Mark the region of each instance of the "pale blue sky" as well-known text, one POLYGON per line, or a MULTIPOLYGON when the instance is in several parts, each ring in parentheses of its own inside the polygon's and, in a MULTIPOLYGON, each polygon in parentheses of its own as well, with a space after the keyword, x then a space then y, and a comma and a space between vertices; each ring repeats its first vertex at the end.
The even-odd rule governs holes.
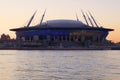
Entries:
POLYGON ((35 24, 39 23, 39 21, 44 10, 47 8, 47 12, 44 21, 54 19, 76 19, 75 16, 76 12, 77 13, 80 20, 84 22, 83 18, 80 11, 82 8, 84 11, 88 11, 88 10, 92 12, 98 23, 99 23, 103 26, 107 27, 108 28, 112 28, 117 30, 115 31, 110 33, 109 39, 116 41, 120 40, 120 35, 119 37, 120 31, 120 0, 0 0, 0 12, 1 10, 0 17, 0 23, 1 21, 0 28, 0 34, 5 33, 7 33, 11 35, 12 37, 14 34, 14 33, 9 31, 10 28, 12 28, 24 26, 36 9, 37 10, 39 11, 37 13, 35 19, 32 24, 34 25, 35 24), (114 36, 115 34, 119 36, 116 37, 114 36))

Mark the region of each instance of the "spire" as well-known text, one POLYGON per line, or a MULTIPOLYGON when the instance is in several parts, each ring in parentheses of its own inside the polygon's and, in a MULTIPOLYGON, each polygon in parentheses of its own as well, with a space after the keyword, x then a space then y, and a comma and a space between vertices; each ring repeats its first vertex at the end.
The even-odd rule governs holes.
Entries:
POLYGON ((42 23, 46 12, 46 8, 42 16, 40 23, 41 26, 42 23))
POLYGON ((26 27, 29 27, 31 23, 34 18, 35 15, 37 11, 35 11, 33 15, 30 19, 26 27))
POLYGON ((81 9, 81 12, 85 20, 87 25, 89 26, 89 24, 85 15, 83 11, 81 9))
POLYGON ((90 13, 88 10, 89 14, 94 22, 94 24, 98 27, 99 27, 91 13, 90 13))
POLYGON ((86 14, 90 22, 92 27, 94 27, 93 23, 92 22, 92 21, 87 13, 86 14))

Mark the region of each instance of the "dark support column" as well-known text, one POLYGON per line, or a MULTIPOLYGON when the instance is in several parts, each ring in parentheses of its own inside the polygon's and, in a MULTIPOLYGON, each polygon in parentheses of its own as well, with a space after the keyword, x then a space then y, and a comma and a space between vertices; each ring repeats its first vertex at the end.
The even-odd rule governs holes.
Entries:
POLYGON ((65 39, 65 41, 68 41, 68 36, 66 34, 65 39))
POLYGON ((102 41, 100 40, 100 36, 98 36, 98 42, 102 41))
POLYGON ((81 42, 84 42, 85 40, 85 36, 83 34, 81 37, 81 42))
POLYGON ((69 36, 69 42, 71 42, 71 36, 69 36))

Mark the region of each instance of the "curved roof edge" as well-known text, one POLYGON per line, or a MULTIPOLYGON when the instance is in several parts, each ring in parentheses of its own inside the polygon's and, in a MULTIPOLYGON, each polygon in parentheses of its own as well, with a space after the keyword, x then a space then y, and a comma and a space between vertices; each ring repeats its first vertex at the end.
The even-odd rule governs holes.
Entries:
POLYGON ((71 20, 63 19, 60 19, 56 20, 49 20, 46 22, 48 26, 51 26, 56 27, 54 26, 58 27, 56 26, 61 27, 59 26, 64 27, 84 27, 85 25, 83 22, 75 20, 71 20))

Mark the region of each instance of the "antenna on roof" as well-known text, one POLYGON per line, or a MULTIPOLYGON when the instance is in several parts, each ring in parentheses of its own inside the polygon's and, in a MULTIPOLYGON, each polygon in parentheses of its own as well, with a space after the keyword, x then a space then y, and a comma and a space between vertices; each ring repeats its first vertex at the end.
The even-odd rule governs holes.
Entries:
POLYGON ((46 12, 46 8, 42 16, 40 23, 41 26, 42 23, 46 12))
POLYGON ((89 14, 97 27, 99 27, 91 13, 90 13, 88 10, 89 14))
POLYGON ((30 19, 26 27, 29 27, 34 18, 35 15, 37 11, 36 10, 30 19))
POLYGON ((79 20, 77 13, 76 12, 76 18, 78 22, 79 20))
POLYGON ((92 27, 94 27, 94 26, 91 19, 87 13, 86 14, 90 22, 92 27))
POLYGON ((89 26, 89 24, 85 15, 83 11, 81 10, 83 16, 85 20, 87 25, 89 26))

